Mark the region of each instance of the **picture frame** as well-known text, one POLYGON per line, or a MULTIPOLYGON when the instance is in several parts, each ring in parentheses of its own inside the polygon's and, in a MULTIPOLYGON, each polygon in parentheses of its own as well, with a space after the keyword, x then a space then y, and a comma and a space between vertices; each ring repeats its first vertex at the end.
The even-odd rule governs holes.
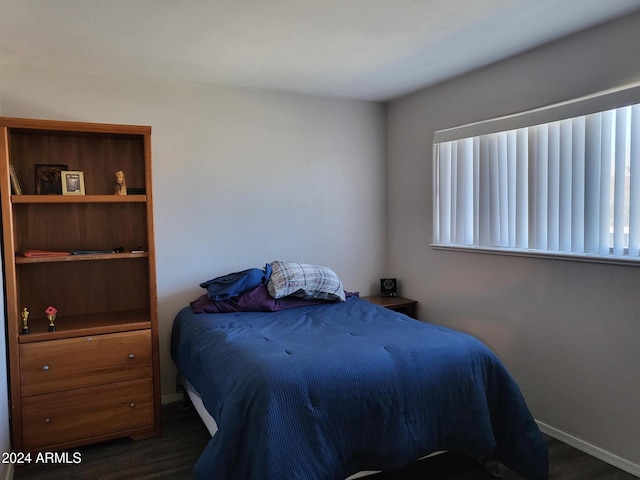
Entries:
POLYGON ((35 170, 36 192, 39 195, 62 195, 62 180, 61 172, 68 169, 68 165, 58 164, 35 164, 35 170))
POLYGON ((84 175, 82 171, 69 171, 65 170, 61 172, 62 194, 65 195, 85 195, 84 175))

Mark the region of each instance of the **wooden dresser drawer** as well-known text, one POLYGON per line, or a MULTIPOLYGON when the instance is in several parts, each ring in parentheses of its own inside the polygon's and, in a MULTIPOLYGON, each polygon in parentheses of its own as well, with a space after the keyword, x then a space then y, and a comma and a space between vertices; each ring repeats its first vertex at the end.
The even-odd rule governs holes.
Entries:
POLYGON ((135 331, 20 344, 21 397, 73 389, 152 376, 152 361, 151 334, 150 330, 135 331))
POLYGON ((138 428, 154 425, 153 384, 151 378, 125 382, 51 394, 26 397, 22 401, 23 450, 30 450, 45 446, 53 446, 65 443, 138 428))

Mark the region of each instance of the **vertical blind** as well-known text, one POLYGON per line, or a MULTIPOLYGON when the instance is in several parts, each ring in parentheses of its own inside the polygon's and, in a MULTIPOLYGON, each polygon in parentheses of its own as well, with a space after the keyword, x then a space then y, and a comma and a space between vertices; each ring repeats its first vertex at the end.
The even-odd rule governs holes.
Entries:
POLYGON ((640 102, 605 110, 531 125, 451 139, 449 137, 512 123, 527 123, 527 118, 519 116, 515 121, 501 119, 493 126, 481 125, 461 128, 459 133, 448 131, 434 137, 434 245, 465 246, 573 254, 626 257, 640 260, 640 102))

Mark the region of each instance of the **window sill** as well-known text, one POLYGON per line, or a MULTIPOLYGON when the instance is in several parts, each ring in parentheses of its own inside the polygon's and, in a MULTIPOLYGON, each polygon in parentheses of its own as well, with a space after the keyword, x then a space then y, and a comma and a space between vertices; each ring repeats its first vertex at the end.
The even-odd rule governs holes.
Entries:
POLYGON ((608 255, 584 254, 558 253, 528 249, 509 249, 461 245, 431 244, 431 248, 438 250, 444 250, 477 253, 523 257, 582 262, 606 264, 630 266, 640 266, 640 256, 634 257, 608 255))

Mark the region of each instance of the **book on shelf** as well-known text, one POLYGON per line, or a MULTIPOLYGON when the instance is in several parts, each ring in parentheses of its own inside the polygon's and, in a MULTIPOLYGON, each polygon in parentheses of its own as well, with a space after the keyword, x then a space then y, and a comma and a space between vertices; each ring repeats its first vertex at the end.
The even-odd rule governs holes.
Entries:
POLYGON ((33 249, 29 249, 22 252, 23 257, 53 257, 68 256, 72 254, 69 252, 55 251, 41 250, 33 249))
POLYGON ((20 195, 24 194, 23 193, 22 188, 14 166, 12 162, 9 165, 10 171, 11 189, 12 187, 13 194, 20 195))
POLYGON ((111 250, 78 250, 70 252, 73 255, 88 255, 105 254, 116 253, 115 251, 111 250))

